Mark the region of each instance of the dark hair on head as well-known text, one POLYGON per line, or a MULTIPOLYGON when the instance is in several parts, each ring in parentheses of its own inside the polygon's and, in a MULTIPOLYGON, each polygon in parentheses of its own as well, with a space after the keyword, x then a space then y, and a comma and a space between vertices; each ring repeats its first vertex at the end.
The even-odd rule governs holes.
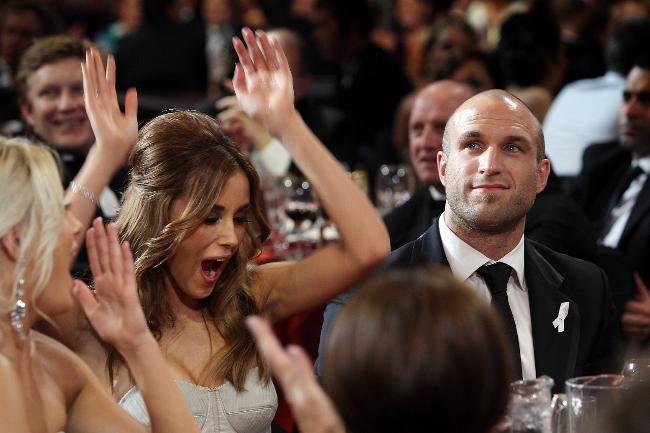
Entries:
POLYGON ((329 335, 324 362, 323 384, 350 431, 356 433, 410 432, 485 433, 502 417, 508 401, 510 357, 499 319, 489 305, 444 269, 425 268, 386 272, 362 287, 343 308, 329 335), (475 363, 478 358, 481 364, 479 369, 475 363))
MULTIPOLYGON (((493 81, 494 88, 500 88, 502 80, 501 71, 496 63, 496 59, 489 53, 479 49, 472 49, 463 56, 459 58, 452 58, 449 62, 442 64, 434 80, 451 79, 456 71, 466 64, 472 61, 477 61, 483 65, 493 81)), ((470 82, 466 84, 472 85, 470 82)))
MULTIPOLYGON (((175 316, 168 302, 167 290, 169 278, 167 261, 174 255, 177 248, 186 235, 199 227, 209 215, 226 182, 237 172, 241 172, 247 177, 250 192, 248 218, 244 239, 224 269, 211 294, 202 301, 205 308, 205 320, 212 322, 225 344, 202 373, 200 378, 223 377, 232 383, 237 390, 242 390, 248 372, 252 366, 259 366, 261 377, 268 378, 267 370, 261 362, 253 341, 244 324, 244 318, 251 314, 259 314, 258 299, 254 299, 250 291, 249 261, 259 254, 262 242, 268 237, 270 230, 262 211, 259 178, 251 163, 225 135, 215 119, 197 112, 179 111, 157 116, 143 127, 130 157, 132 169, 129 185, 124 195, 121 210, 116 222, 121 240, 129 242, 134 255, 136 279, 141 302, 149 327, 156 338, 160 340, 163 329, 174 326, 175 316), (172 220, 170 214, 173 202, 182 196, 189 201, 179 218, 172 220)), ((117 352, 112 351, 107 368, 111 376, 118 359, 117 352)))
POLYGON ((37 0, 14 0, 6 3, 3 8, 3 13, 5 14, 9 12, 32 12, 37 16, 41 24, 42 30, 41 36, 48 36, 59 32, 62 27, 61 19, 50 7, 41 1, 37 0))
POLYGON ((33 74, 42 67, 56 62, 70 58, 78 58, 81 62, 85 57, 85 53, 92 45, 89 41, 65 35, 56 35, 37 40, 22 56, 16 75, 16 87, 18 96, 24 103, 29 104, 27 96, 28 90, 28 81, 32 74, 33 74))
POLYGON ((346 36, 356 31, 363 37, 367 37, 369 35, 373 25, 372 13, 367 0, 317 0, 316 9, 323 9, 329 11, 334 19, 338 22, 339 27, 338 29, 340 34, 346 36))
POLYGON ((650 19, 644 18, 632 18, 620 22, 614 26, 607 40, 605 50, 605 57, 609 69, 618 72, 622 75, 627 75, 632 68, 636 58, 647 46, 650 39, 650 19))
POLYGON ((500 38, 496 53, 507 84, 522 86, 528 86, 542 83, 549 71, 549 63, 559 61, 562 51, 562 44, 559 23, 553 14, 542 9, 528 12, 511 14, 503 23, 500 32, 500 38))
POLYGON ((466 20, 463 15, 455 13, 451 13, 444 16, 438 20, 432 25, 430 33, 423 46, 423 53, 429 53, 436 43, 442 32, 447 29, 452 28, 460 30, 463 33, 472 41, 472 45, 475 46, 478 44, 478 37, 475 30, 472 27, 466 20))

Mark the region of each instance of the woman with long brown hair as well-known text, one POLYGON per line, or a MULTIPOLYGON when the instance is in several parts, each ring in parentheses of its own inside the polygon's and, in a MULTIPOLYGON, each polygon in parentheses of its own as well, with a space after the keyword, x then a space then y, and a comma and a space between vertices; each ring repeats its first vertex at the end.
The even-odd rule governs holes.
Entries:
MULTIPOLYGON (((305 125, 294 107, 291 73, 279 43, 269 40, 265 34, 243 29, 247 49, 239 38, 233 41, 240 61, 233 81, 237 99, 246 113, 265 125, 289 149, 293 159, 318 192, 326 212, 336 224, 342 239, 297 262, 272 263, 255 267, 251 263, 270 231, 261 210, 258 176, 246 157, 226 138, 216 120, 194 112, 174 112, 161 115, 143 127, 131 155, 132 175, 117 222, 121 239, 133 247, 139 294, 147 320, 203 431, 269 432, 276 404, 275 391, 244 322, 246 315, 263 313, 274 321, 317 306, 344 290, 376 267, 389 252, 388 234, 374 208, 341 167, 305 125)), ((146 423, 147 419, 138 391, 115 351, 109 351, 107 374, 103 374, 106 358, 100 351, 85 351, 86 357, 128 411, 146 423)), ((103 68, 96 52, 92 52, 85 67, 86 93, 111 104, 113 64, 109 61, 109 79, 103 79, 103 68)), ((91 104, 87 107, 93 126, 111 130, 104 110, 91 104)))

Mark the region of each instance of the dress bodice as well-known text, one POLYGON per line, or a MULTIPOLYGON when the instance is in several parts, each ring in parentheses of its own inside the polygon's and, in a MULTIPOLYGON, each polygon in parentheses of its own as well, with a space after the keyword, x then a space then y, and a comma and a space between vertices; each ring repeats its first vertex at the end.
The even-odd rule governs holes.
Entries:
MULTIPOLYGON (((267 385, 260 382, 257 368, 253 368, 248 373, 245 384, 245 390, 239 393, 229 381, 217 387, 211 388, 197 385, 182 381, 176 381, 187 402, 190 409, 200 428, 201 433, 271 433, 271 423, 277 408, 277 396, 272 381, 267 385)), ((150 425, 150 421, 143 398, 138 389, 133 387, 120 399, 119 403, 126 411, 143 424, 150 425)))

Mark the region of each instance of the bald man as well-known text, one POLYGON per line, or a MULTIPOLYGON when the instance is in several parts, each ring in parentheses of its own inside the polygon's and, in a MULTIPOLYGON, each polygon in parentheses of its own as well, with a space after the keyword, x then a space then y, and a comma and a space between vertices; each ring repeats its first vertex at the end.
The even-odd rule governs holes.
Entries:
MULTIPOLYGON (((544 156, 544 138, 539 122, 524 104, 509 93, 499 90, 491 90, 477 95, 464 102, 449 119, 443 135, 443 149, 437 153, 438 174, 446 192, 445 211, 423 235, 392 253, 382 269, 428 265, 446 265, 458 279, 466 282, 495 307, 503 321, 513 358, 513 378, 532 379, 545 374, 555 379, 554 392, 562 391, 566 378, 604 372, 616 368, 612 362, 618 334, 617 323, 605 274, 594 265, 556 252, 524 237, 526 214, 532 206, 536 196, 545 186, 550 172, 549 162, 544 156)), ((322 350, 329 324, 347 298, 342 295, 327 306, 321 341, 322 350)), ((480 368, 480 359, 461 362, 473 362, 480 368)))

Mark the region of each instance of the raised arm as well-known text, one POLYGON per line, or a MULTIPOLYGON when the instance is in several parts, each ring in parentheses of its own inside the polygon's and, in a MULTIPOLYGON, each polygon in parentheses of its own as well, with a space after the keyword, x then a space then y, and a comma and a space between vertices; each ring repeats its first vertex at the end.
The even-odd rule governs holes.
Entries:
MULTIPOLYGON (((198 427, 179 389, 174 382, 156 341, 148 329, 144 315, 138 299, 132 257, 128 244, 119 244, 116 227, 110 223, 105 230, 100 219, 96 219, 86 237, 89 260, 95 283, 96 291, 94 296, 84 284, 75 284, 74 293, 79 300, 89 321, 102 339, 115 347, 124 358, 147 406, 153 432, 198 432, 198 427)), ((85 413, 92 401, 93 392, 88 392, 86 398, 77 398, 76 402, 82 410, 73 410, 72 414, 78 414, 80 418, 71 420, 73 426, 88 426, 85 413)), ((93 377, 91 390, 99 387, 97 380, 93 377)))
POLYGON ((233 82, 235 91, 242 108, 246 113, 266 126, 273 136, 278 137, 287 148, 296 164, 310 181, 317 191, 325 209, 338 228, 341 238, 339 243, 328 246, 299 262, 272 264, 260 266, 256 275, 263 295, 268 297, 269 313, 274 320, 318 306, 347 288, 380 264, 389 252, 389 239, 384 225, 372 205, 360 189, 352 182, 340 164, 326 149, 307 127, 295 108, 291 74, 285 54, 277 40, 272 41, 262 32, 258 32, 257 37, 247 28, 242 31, 248 50, 242 41, 235 37, 234 46, 239 58, 233 82))
MULTIPOLYGON (((117 171, 125 165, 130 151, 137 139, 137 95, 134 88, 128 90, 125 100, 125 112, 121 113, 115 88, 115 60, 109 56, 105 73, 99 51, 95 47, 86 53, 86 60, 81 64, 83 79, 85 108, 94 133, 96 142, 91 148, 82 167, 66 192, 66 203, 70 204, 71 209, 84 228, 89 226, 96 213, 99 197, 117 171)), ((80 244, 83 240, 83 230, 78 240, 80 244)))

